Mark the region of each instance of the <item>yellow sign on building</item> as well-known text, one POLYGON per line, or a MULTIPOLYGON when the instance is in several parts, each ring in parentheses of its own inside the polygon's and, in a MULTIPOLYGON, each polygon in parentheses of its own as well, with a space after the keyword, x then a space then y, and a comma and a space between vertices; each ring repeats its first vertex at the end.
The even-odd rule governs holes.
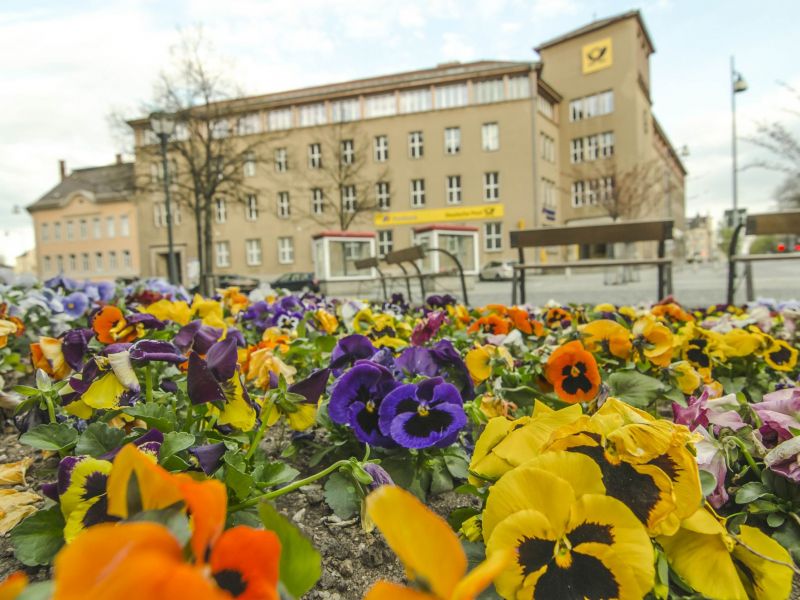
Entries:
POLYGON ((455 207, 440 209, 427 209, 391 212, 380 212, 375 214, 374 221, 375 226, 380 227, 399 225, 415 225, 440 222, 455 221, 464 221, 490 219, 496 219, 504 216, 504 206, 500 204, 490 204, 492 205, 455 207))
POLYGON ((612 66, 613 62, 612 44, 612 40, 610 37, 582 46, 582 70, 583 74, 592 73, 612 66))

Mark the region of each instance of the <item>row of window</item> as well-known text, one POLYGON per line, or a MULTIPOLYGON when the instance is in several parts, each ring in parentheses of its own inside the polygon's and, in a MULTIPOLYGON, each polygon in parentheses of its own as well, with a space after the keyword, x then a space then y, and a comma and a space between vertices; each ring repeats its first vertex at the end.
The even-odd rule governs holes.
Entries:
MULTIPOLYGON (((82 253, 81 254, 57 255, 53 257, 46 254, 43 258, 43 271, 50 274, 55 266, 55 272, 64 273, 88 272, 92 270, 91 253, 82 253)), ((116 251, 110 251, 106 253, 100 252, 94 252, 94 272, 115 271, 120 268, 120 257, 116 251)), ((132 259, 130 250, 122 250, 121 255, 121 264, 123 269, 130 269, 132 265, 132 259)))
POLYGON ((572 183, 571 198, 573 207, 578 207, 589 206, 611 202, 613 198, 614 188, 614 178, 610 176, 587 180, 578 180, 572 183))
MULTIPOLYGON (((257 266, 262 264, 262 239, 247 239, 245 242, 245 257, 247 266, 257 266)), ((277 255, 279 264, 292 264, 294 261, 294 243, 292 237, 277 237, 277 255)), ((215 243, 215 262, 217 267, 225 268, 231 266, 231 254, 229 241, 219 241, 215 243)))
MULTIPOLYGON (((220 119, 211 125, 211 136, 218 139, 227 137, 233 134, 246 135, 270 131, 285 130, 294 127, 306 127, 337 123, 420 112, 436 109, 446 109, 466 106, 470 103, 468 83, 459 83, 365 96, 362 103, 361 98, 355 98, 301 105, 294 110, 290 107, 267 111, 265 118, 259 113, 243 114, 231 119, 220 119)), ((530 97, 530 84, 528 76, 516 76, 505 79, 501 78, 474 82, 471 103, 482 104, 530 97)), ((190 133, 184 123, 176 126, 175 137, 178 141, 188 139, 190 133)), ((144 130, 144 144, 156 144, 158 140, 152 131, 144 130)))
POLYGON ((571 100, 569 104, 570 117, 570 121, 578 121, 598 116, 612 113, 614 109, 614 100, 613 91, 610 90, 571 100))
MULTIPOLYGON (((40 238, 42 242, 52 241, 60 241, 62 237, 62 224, 59 220, 51 223, 46 222, 40 224, 40 238)), ((103 220, 99 217, 94 217, 91 222, 92 239, 103 239, 103 220)), ((105 220, 105 238, 115 238, 117 229, 116 220, 114 216, 108 216, 105 220)), ((90 223, 88 219, 79 219, 77 223, 78 227, 78 239, 84 240, 89 239, 90 223)), ((64 236, 67 241, 76 239, 75 220, 67 220, 64 224, 64 236)), ((127 215, 120 215, 119 220, 119 235, 127 238, 130 234, 129 220, 127 215)))
POLYGON ((576 164, 613 156, 614 152, 614 132, 604 132, 583 137, 571 139, 570 146, 571 163, 576 164))

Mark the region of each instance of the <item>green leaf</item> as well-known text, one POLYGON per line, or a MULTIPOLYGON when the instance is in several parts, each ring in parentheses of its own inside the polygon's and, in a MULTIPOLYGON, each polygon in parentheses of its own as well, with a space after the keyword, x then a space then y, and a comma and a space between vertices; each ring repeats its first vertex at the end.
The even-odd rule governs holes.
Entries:
POLYGON ((20 437, 20 442, 38 449, 61 452, 74 446, 78 437, 78 432, 72 427, 65 423, 50 423, 38 425, 32 428, 20 437))
POLYGON ((612 395, 636 407, 642 408, 647 406, 657 399, 663 389, 663 385, 660 380, 654 378, 634 370, 627 371, 618 371, 611 374, 608 379, 612 395))
POLYGON ((770 491, 763 486, 760 482, 748 482, 738 490, 735 497, 735 502, 738 504, 749 504, 757 499, 770 494, 770 491))
POLYGON ((453 489, 453 480, 442 460, 442 462, 437 464, 432 470, 431 476, 430 491, 431 494, 436 495, 444 493, 453 489))
POLYGON ((169 529, 182 546, 186 545, 191 537, 191 531, 188 518, 183 507, 178 508, 170 508, 159 510, 152 510, 142 511, 130 516, 128 521, 135 521, 154 522, 160 524, 169 529))
POLYGON ((445 466, 452 477, 457 479, 466 480, 469 474, 468 469, 469 463, 464 457, 450 454, 446 454, 444 457, 445 466))
POLYGON ((480 513, 479 510, 473 507, 459 507, 450 512, 447 518, 447 522, 453 530, 458 531, 464 521, 480 513))
POLYGON ((195 442, 195 435, 185 432, 169 432, 164 435, 164 439, 159 451, 159 461, 163 463, 167 458, 192 446, 195 442))
POLYGON ((283 462, 278 461, 261 465, 254 471, 254 477, 262 487, 273 487, 291 482, 299 475, 299 471, 283 462))
POLYGON ((780 527, 784 523, 786 519, 786 515, 781 513, 772 513, 767 515, 767 520, 766 518, 767 523, 770 527, 775 528, 780 527))
POLYGON ((121 446, 125 437, 124 431, 111 427, 104 423, 100 422, 96 422, 89 425, 77 442, 75 449, 75 454, 82 455, 89 455, 96 458, 105 454, 121 446))
POLYGON ((125 414, 141 419, 150 427, 155 428, 165 433, 175 430, 176 420, 175 415, 171 408, 153 402, 148 403, 140 403, 124 409, 125 414))
POLYGON ((355 484, 351 478, 339 473, 334 473, 329 476, 324 488, 324 497, 326 502, 338 517, 344 519, 350 518, 360 510, 360 500, 355 484))
POLYGON ((243 500, 249 497, 254 488, 254 481, 251 475, 231 464, 226 460, 224 479, 226 485, 232 490, 234 494, 239 500, 243 500))
POLYGON ((15 392, 27 397, 31 397, 39 395, 40 391, 36 388, 28 386, 22 385, 17 385, 12 388, 15 392))
POLYGON ((53 596, 55 581, 42 581, 29 584, 19 596, 17 596, 16 600, 50 600, 53 596))
POLYGON ((280 579, 289 593, 295 598, 299 598, 313 587, 319 579, 322 573, 321 556, 308 539, 287 519, 278 513, 272 504, 265 502, 259 506, 259 514, 266 529, 274 531, 280 540, 281 544, 280 569, 280 579))
POLYGON ((706 470, 700 469, 699 472, 701 487, 704 498, 713 493, 716 487, 717 483, 716 478, 714 474, 706 470))
POLYGON ((57 552, 64 544, 63 530, 65 526, 65 522, 59 507, 55 506, 49 509, 40 511, 25 519, 11 531, 10 536, 16 559, 28 566, 50 565, 57 552))

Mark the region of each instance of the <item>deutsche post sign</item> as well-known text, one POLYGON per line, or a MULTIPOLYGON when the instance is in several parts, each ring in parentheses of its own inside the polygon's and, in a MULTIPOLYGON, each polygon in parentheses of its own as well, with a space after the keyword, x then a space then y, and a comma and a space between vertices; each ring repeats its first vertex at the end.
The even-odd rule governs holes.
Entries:
POLYGON ((612 40, 610 37, 582 46, 582 70, 583 74, 589 74, 612 66, 613 62, 612 45, 612 40))
POLYGON ((374 217, 374 223, 376 227, 382 227, 400 225, 413 225, 452 221, 465 221, 503 218, 504 214, 504 207, 501 203, 481 206, 465 206, 440 209, 426 209, 391 212, 377 212, 374 217))

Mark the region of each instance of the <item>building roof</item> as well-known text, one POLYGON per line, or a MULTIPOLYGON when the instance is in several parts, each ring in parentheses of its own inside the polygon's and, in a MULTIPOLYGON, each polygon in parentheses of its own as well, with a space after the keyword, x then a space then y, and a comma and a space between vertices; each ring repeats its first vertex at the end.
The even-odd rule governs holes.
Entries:
MULTIPOLYGON (((481 60, 467 63, 455 62, 442 63, 435 67, 371 77, 260 95, 233 99, 220 102, 219 106, 229 105, 231 112, 252 110, 266 106, 281 106, 324 99, 343 98, 350 97, 360 94, 375 92, 389 88, 413 88, 423 86, 438 81, 454 81, 471 77, 487 76, 512 70, 530 70, 536 68, 537 61, 513 61, 481 60)), ((148 118, 143 117, 128 121, 128 125, 135 126, 145 124, 148 118)))
POLYGON ((669 153, 684 176, 688 174, 688 172, 685 167, 673 145, 658 121, 654 115, 652 115, 652 120, 654 125, 654 129, 657 135, 661 137, 669 153))
POLYGON ((74 192, 83 191, 91 193, 95 202, 109 202, 125 198, 135 191, 134 164, 130 163, 117 163, 105 166, 83 168, 74 170, 54 187, 26 208, 30 212, 61 207, 74 192))
POLYGON ((643 20, 639 10, 632 10, 602 19, 596 20, 586 25, 551 39, 540 44, 533 49, 539 54, 542 50, 551 47, 569 40, 598 30, 604 28, 617 22, 632 18, 636 18, 650 47, 651 52, 655 52, 655 47, 643 20))

